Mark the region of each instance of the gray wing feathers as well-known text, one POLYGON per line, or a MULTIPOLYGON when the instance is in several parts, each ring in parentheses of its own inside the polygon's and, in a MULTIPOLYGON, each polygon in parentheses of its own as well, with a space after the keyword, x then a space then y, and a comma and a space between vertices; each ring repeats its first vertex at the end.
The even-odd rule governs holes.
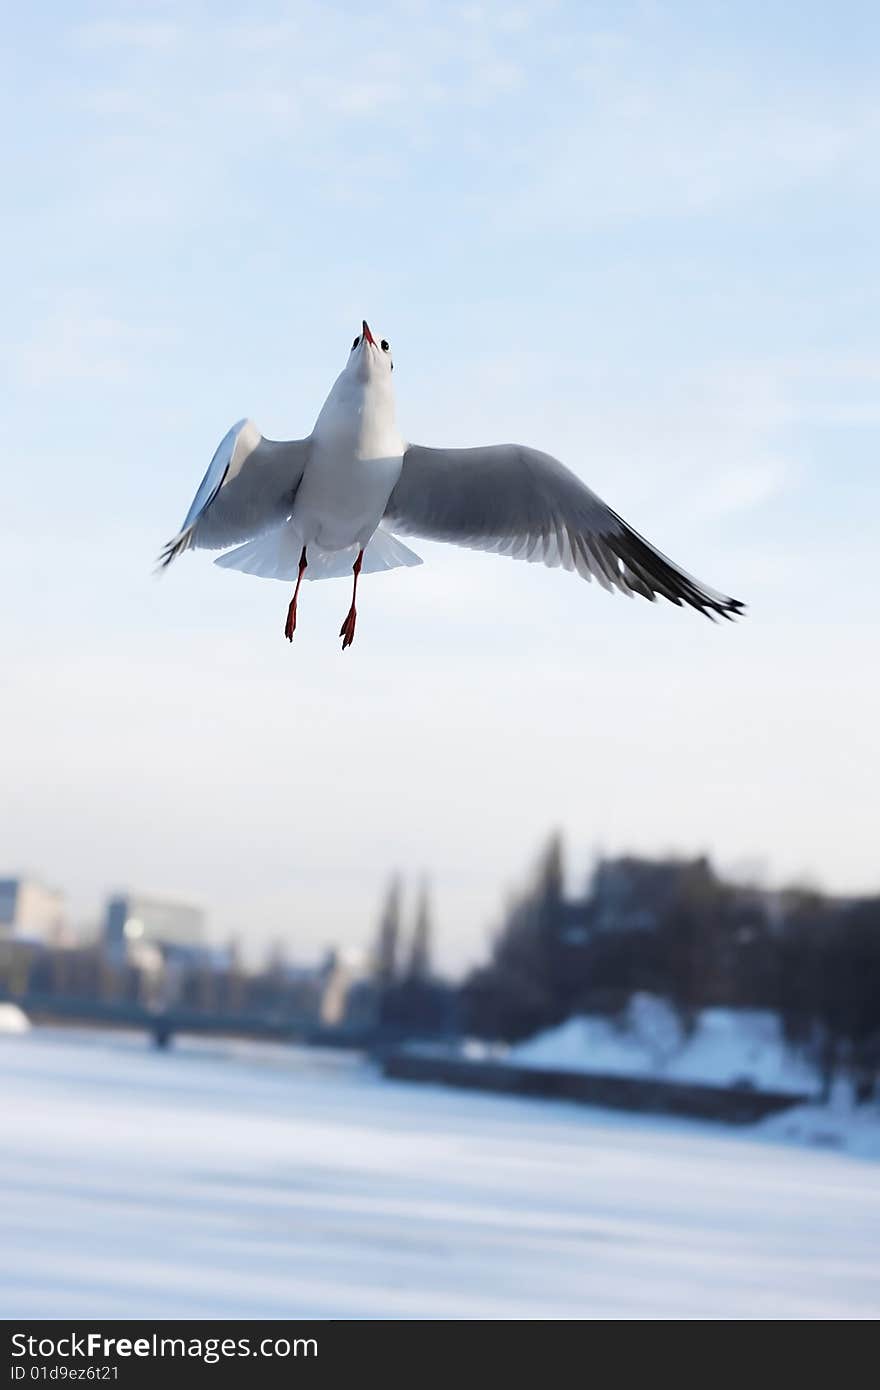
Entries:
POLYGON ((525 446, 508 444, 473 449, 435 449, 412 445, 406 450, 401 476, 389 499, 384 519, 393 530, 573 570, 588 580, 595 578, 603 588, 653 599, 659 594, 678 606, 685 602, 710 617, 715 614, 730 618, 743 610, 744 605, 699 583, 648 543, 556 458, 525 446))
POLYGON ((180 531, 166 546, 159 557, 160 567, 165 567, 188 548, 220 549, 249 540, 285 520, 290 515, 308 455, 309 439, 281 442, 264 439, 252 421, 242 420, 232 427, 218 447, 194 498, 180 531))

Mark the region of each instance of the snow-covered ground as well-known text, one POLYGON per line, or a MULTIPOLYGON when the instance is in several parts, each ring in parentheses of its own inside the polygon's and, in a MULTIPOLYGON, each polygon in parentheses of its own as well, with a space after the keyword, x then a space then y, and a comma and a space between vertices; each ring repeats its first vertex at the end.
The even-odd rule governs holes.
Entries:
POLYGON ((355 1057, 237 1044, 183 1042, 167 1053, 152 1051, 141 1037, 34 1029, 28 1035, 0 1037, 0 1189, 3 1199, 0 1305, 6 1318, 23 1317, 711 1317, 876 1317, 880 1308, 880 1164, 708 1126, 386 1082, 355 1057))
POLYGON ((636 1076, 658 1076, 673 1080, 726 1086, 747 1083, 757 1088, 806 1095, 815 1095, 820 1081, 814 1071, 785 1044, 778 1018, 768 1011, 709 1008, 699 1013, 692 1035, 685 1039, 673 1011, 660 999, 644 994, 635 994, 622 1025, 596 1016, 575 1017, 509 1050, 508 1058, 520 1065, 636 1076))

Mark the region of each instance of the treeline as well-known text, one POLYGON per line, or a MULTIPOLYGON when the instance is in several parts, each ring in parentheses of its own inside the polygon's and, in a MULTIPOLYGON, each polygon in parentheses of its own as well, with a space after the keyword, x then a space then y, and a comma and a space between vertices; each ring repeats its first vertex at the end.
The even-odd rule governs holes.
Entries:
POLYGON ((675 1007, 686 1030, 692 1027, 699 1009, 713 1005, 772 1009, 778 1013, 788 1040, 804 1049, 821 1069, 827 1086, 841 1068, 853 1075, 858 1095, 872 1094, 880 1072, 880 898, 836 899, 807 888, 775 892, 723 881, 706 858, 657 860, 628 857, 600 861, 583 899, 565 899, 562 846, 557 837, 548 846, 529 885, 509 906, 487 965, 472 974, 463 988, 463 1020, 467 1030, 481 1037, 519 1040, 580 1012, 620 1015, 635 990, 663 996, 675 1007))

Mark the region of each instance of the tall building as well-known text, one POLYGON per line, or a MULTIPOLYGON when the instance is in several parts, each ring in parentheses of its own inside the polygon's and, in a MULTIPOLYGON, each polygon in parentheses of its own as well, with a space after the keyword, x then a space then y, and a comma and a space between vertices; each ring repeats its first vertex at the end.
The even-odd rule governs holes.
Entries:
POLYGON ((0 878, 0 940, 27 939, 43 941, 49 944, 58 941, 63 932, 65 923, 65 902, 62 893, 48 888, 36 879, 21 877, 0 878))
POLYGON ((199 948, 205 946, 205 919, 202 910, 191 905, 139 894, 122 894, 111 897, 107 903, 104 928, 104 942, 109 947, 119 947, 125 944, 148 943, 162 947, 199 948))
POLYGON ((423 881, 420 890, 406 973, 406 978, 411 982, 423 983, 430 979, 432 964, 432 923, 427 883, 423 881))
POLYGON ((387 988, 394 983, 398 973, 401 926, 401 887, 399 878, 395 875, 390 882, 379 924, 378 934, 374 954, 374 974, 377 984, 382 988, 387 988))

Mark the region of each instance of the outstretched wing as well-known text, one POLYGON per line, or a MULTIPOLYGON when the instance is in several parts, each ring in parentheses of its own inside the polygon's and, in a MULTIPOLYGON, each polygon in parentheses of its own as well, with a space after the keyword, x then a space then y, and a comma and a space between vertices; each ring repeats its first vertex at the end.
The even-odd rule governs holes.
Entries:
POLYGON ((559 461, 549 455, 524 446, 507 444, 480 448, 440 449, 410 445, 405 453, 401 475, 389 499, 384 518, 392 530, 577 571, 585 580, 596 579, 604 588, 654 599, 658 594, 677 605, 688 604, 711 618, 714 613, 729 618, 743 612, 744 604, 705 587, 674 564, 639 535, 559 461))
POLYGON ((242 420, 232 427, 218 446, 178 534, 165 546, 158 562, 163 568, 188 548, 220 549, 248 540, 285 520, 290 514, 308 456, 310 439, 281 442, 264 439, 251 420, 242 420))

